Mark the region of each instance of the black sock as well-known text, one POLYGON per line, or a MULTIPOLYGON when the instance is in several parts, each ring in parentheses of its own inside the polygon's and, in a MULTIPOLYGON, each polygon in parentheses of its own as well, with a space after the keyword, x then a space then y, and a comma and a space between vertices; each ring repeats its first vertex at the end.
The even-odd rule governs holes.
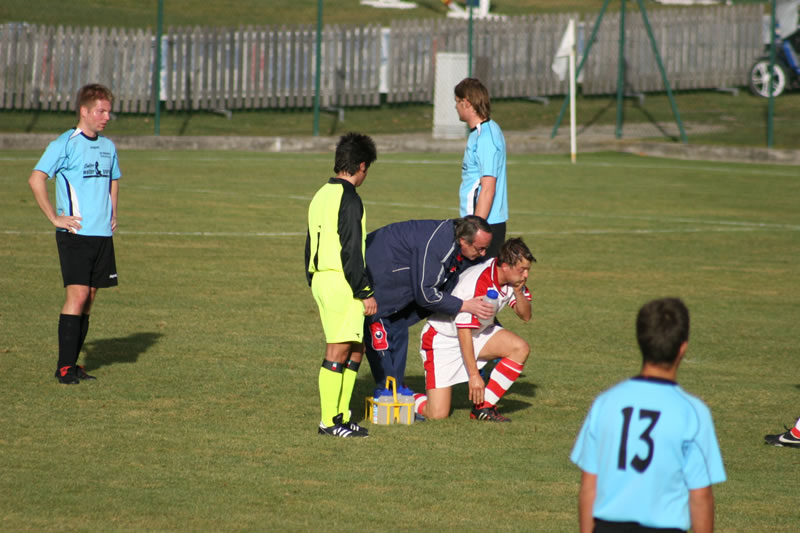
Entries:
POLYGON ((80 318, 80 333, 78 346, 76 354, 75 364, 77 364, 77 360, 79 356, 89 329, 89 319, 90 315, 86 314, 82 314, 80 318))
POLYGON ((81 324, 81 316, 61 314, 59 319, 58 332, 59 347, 58 364, 58 369, 74 365, 77 360, 77 349, 80 338, 81 324))

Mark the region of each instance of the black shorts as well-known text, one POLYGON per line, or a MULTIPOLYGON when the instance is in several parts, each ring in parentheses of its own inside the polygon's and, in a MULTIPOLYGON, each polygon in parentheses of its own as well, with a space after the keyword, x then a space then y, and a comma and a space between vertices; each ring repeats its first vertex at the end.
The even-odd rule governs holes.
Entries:
POLYGON ((685 533, 684 530, 673 528, 653 528, 644 526, 636 522, 615 522, 607 521, 595 518, 595 522, 594 533, 685 533))
POLYGON ((64 286, 71 285, 80 285, 98 288, 106 288, 118 285, 113 242, 113 237, 89 236, 76 235, 66 231, 56 231, 56 238, 64 286))
POLYGON ((486 259, 498 256, 501 245, 505 242, 506 228, 506 224, 504 221, 503 223, 493 224, 490 225, 492 232, 492 239, 485 256, 486 259))

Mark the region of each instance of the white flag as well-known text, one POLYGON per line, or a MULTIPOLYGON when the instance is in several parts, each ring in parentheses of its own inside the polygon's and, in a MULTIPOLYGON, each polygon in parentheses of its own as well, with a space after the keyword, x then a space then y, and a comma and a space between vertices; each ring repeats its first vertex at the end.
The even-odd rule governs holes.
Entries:
MULTIPOLYGON (((576 45, 576 37, 573 25, 568 24, 554 57, 551 69, 562 82, 567 78, 568 72, 568 62, 571 48, 576 45)), ((583 82, 583 72, 578 77, 578 82, 583 82)))

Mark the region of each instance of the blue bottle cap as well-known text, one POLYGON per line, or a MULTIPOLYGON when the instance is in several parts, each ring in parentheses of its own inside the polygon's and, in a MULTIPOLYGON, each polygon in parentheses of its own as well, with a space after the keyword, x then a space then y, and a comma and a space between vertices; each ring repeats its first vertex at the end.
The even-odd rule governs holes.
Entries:
POLYGON ((497 291, 493 289, 489 289, 487 292, 486 296, 491 299, 497 299, 498 297, 499 296, 497 291))

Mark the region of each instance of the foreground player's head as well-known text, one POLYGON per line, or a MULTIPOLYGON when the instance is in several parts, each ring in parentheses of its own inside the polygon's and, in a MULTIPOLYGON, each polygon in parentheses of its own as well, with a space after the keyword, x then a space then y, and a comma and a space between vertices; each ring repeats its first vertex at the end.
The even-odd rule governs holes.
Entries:
POLYGON ((359 176, 358 183, 354 183, 356 186, 360 184, 366 176, 367 170, 372 163, 377 159, 377 153, 375 145, 372 139, 366 135, 352 132, 341 136, 336 148, 334 171, 337 175, 343 174, 352 177, 359 176))
POLYGON ((492 240, 491 228, 487 221, 481 217, 473 215, 468 215, 462 218, 454 220, 456 241, 460 247, 461 255, 472 261, 484 256, 492 240))
POLYGON ((462 113, 458 106, 463 102, 468 102, 476 114, 480 119, 485 121, 490 119, 490 100, 488 91, 478 78, 466 78, 457 84, 454 90, 456 101, 456 107, 462 120, 466 119, 461 116, 462 113))
POLYGON ((92 137, 104 129, 107 123, 110 118, 111 106, 113 102, 113 94, 108 88, 100 84, 89 84, 80 88, 77 94, 76 101, 76 110, 79 121, 79 127, 83 132, 92 137))
POLYGON ((663 298, 648 302, 639 311, 636 322, 637 340, 641 350, 644 364, 652 364, 664 367, 673 366, 678 358, 686 349, 685 345, 688 343, 690 322, 688 309, 679 298, 663 298))
POLYGON ((497 259, 497 264, 502 283, 514 286, 522 286, 527 280, 531 266, 536 260, 527 246, 521 238, 512 238, 505 241, 500 248, 497 259))

